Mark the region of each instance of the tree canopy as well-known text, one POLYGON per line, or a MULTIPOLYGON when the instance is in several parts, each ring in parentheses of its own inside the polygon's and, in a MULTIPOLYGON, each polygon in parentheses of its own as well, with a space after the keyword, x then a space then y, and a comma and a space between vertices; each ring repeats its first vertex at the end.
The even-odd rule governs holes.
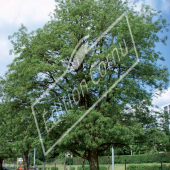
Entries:
MULTIPOLYGON (((165 45, 167 37, 161 39, 157 33, 167 29, 167 24, 165 19, 161 17, 160 13, 147 6, 143 5, 140 12, 134 11, 134 6, 129 4, 128 1, 114 0, 82 0, 62 1, 56 0, 57 6, 51 20, 47 23, 43 27, 29 33, 26 27, 22 25, 18 32, 9 37, 13 45, 11 52, 17 56, 10 65, 6 77, 5 91, 12 103, 18 103, 17 109, 12 111, 17 112, 18 119, 23 120, 23 126, 27 127, 25 131, 29 137, 24 141, 30 142, 34 142, 34 136, 38 134, 33 129, 34 120, 31 110, 31 105, 40 98, 34 107, 35 114, 45 148, 46 151, 85 113, 91 108, 90 112, 70 132, 57 146, 61 149, 67 149, 76 155, 88 160, 90 165, 90 169, 98 170, 98 153, 108 150, 110 146, 126 146, 138 143, 146 143, 150 145, 158 144, 162 142, 151 137, 158 134, 165 135, 154 127, 155 118, 151 117, 149 107, 152 106, 152 99, 155 88, 161 91, 167 88, 169 72, 167 68, 158 64, 158 60, 164 60, 160 52, 155 50, 156 43, 161 42, 165 45), (128 15, 116 23, 112 29, 103 34, 124 12, 128 15), (137 59, 136 50, 140 61, 124 78, 124 76, 135 62, 137 59), (51 86, 65 71, 67 69, 67 74, 53 87, 51 86), (94 103, 103 96, 106 91, 109 91, 100 102, 93 107, 94 103), (78 57, 70 61, 70 58, 74 50, 78 57), (80 51, 83 46, 89 49, 88 53, 80 51), (117 80, 118 84, 113 89, 109 89, 117 80), (50 87, 45 95, 41 96, 50 87), (80 67, 74 67, 76 63, 80 67), (100 41, 95 41, 100 37, 100 41), (59 121, 56 126, 57 119, 59 121), (128 26, 127 17, 129 22, 128 26)), ((17 125, 19 130, 22 127, 18 121, 17 125)), ((24 138, 23 133, 20 138, 24 138)))

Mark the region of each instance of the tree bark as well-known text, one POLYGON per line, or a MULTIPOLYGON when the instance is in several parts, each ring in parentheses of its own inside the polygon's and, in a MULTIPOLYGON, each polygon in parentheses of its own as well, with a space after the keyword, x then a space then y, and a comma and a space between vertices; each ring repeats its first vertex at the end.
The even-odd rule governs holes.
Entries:
POLYGON ((88 159, 90 167, 90 170, 99 170, 98 158, 98 154, 97 151, 92 150, 94 151, 89 151, 88 154, 88 159))
POLYGON ((2 170, 3 158, 0 158, 0 170, 2 170))
POLYGON ((23 153, 23 158, 24 170, 28 170, 29 166, 28 159, 28 151, 24 152, 23 153))
POLYGON ((82 170, 84 170, 84 167, 85 159, 83 159, 82 170))

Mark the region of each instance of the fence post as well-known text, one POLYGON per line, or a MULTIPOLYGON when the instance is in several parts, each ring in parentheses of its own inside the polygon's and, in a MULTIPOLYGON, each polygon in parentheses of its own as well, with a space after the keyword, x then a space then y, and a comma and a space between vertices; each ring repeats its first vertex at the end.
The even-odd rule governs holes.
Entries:
POLYGON ((66 158, 67 160, 66 155, 65 153, 65 157, 64 166, 64 170, 66 170, 66 158))
POLYGON ((125 170, 126 170, 126 158, 125 160, 125 170))
POLYGON ((35 155, 36 149, 34 147, 34 169, 35 167, 35 155))
POLYGON ((161 170, 163 170, 162 163, 162 156, 161 159, 161 170))
POLYGON ((114 150, 112 146, 112 170, 114 170, 114 150))
POLYGON ((56 170, 56 162, 55 164, 55 170, 56 170))
POLYGON ((69 170, 71 170, 71 162, 69 162, 69 170))

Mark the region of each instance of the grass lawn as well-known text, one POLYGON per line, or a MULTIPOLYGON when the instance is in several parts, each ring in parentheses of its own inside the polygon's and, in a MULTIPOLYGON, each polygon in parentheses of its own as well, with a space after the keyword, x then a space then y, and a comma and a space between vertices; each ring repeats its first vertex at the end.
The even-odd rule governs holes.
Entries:
MULTIPOLYGON (((114 169, 115 170, 125 170, 125 165, 123 164, 115 164, 114 169)), ((126 167, 128 167, 130 165, 137 165, 135 166, 140 165, 160 165, 160 163, 147 163, 143 164, 127 164, 126 167)), ((57 167, 59 167, 59 170, 63 170, 64 168, 65 167, 61 164, 58 164, 57 167)), ((70 167, 78 167, 82 165, 80 165, 73 165, 70 167)), ((112 166, 110 164, 110 170, 112 170, 112 166)), ((69 166, 66 166, 67 170, 69 170, 69 166)), ((164 164, 168 164, 169 166, 170 163, 162 163, 164 164)), ((48 167, 49 167, 49 169, 47 170, 51 170, 50 169, 50 166, 45 166, 48 167)), ((107 165, 106 166, 107 168, 107 165)))
MULTIPOLYGON (((114 169, 115 170, 125 170, 125 165, 123 164, 115 164, 114 169)), ((137 165, 135 166, 142 165, 160 165, 160 163, 146 163, 142 164, 127 164, 126 167, 128 167, 130 165, 137 165)), ((51 167, 53 167, 56 165, 54 164, 50 164, 52 165, 47 165, 45 166, 45 170, 51 170, 50 166, 51 167)), ((63 170, 64 168, 63 164, 57 164, 57 167, 60 169, 58 170, 63 170)), ((71 165, 71 167, 76 167, 77 170, 77 166, 78 167, 82 165, 71 165)), ((66 166, 67 170, 69 170, 69 166, 68 165, 66 166)), ((110 170, 112 170, 112 166, 110 163, 110 170)), ((8 168, 9 167, 7 163, 6 165, 4 166, 8 168)), ((8 169, 11 169, 11 167, 15 166, 11 164, 10 168, 8 169)), ((170 165, 170 163, 162 163, 165 164, 170 165)), ((36 166, 37 168, 40 167, 44 167, 42 166, 36 166)), ((106 167, 108 166, 106 165, 105 165, 106 167)))

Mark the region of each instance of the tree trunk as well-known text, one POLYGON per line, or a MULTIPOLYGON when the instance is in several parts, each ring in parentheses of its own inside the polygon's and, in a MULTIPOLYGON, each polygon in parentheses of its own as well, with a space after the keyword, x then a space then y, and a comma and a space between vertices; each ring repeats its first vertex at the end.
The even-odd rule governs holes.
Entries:
POLYGON ((65 155, 64 168, 64 170, 66 170, 66 155, 65 155))
POLYGON ((84 167, 85 159, 83 159, 82 170, 84 170, 84 167))
POLYGON ((0 170, 2 170, 3 159, 1 157, 0 160, 0 170))
POLYGON ((110 166, 110 162, 109 155, 108 153, 108 166, 107 170, 109 170, 110 166))
POLYGON ((89 151, 88 154, 88 159, 90 167, 90 170, 99 170, 98 159, 98 155, 97 151, 89 151))
POLYGON ((23 158, 24 170, 28 170, 29 166, 28 159, 28 151, 24 152, 23 153, 23 158))

